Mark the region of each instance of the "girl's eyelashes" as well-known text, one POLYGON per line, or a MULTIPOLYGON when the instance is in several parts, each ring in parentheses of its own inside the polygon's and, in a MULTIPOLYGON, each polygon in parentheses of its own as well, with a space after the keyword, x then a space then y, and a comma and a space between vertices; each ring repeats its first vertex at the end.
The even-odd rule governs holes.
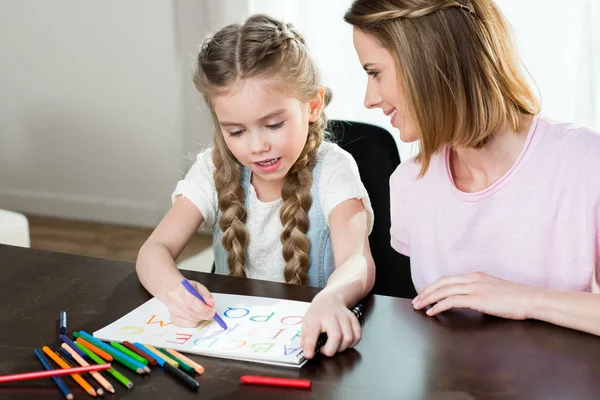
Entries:
POLYGON ((380 71, 374 70, 370 70, 366 72, 368 73, 367 74, 371 76, 375 79, 377 79, 380 73, 380 71))
POLYGON ((285 121, 281 121, 281 122, 275 124, 267 125, 265 126, 269 129, 274 130, 281 128, 284 124, 285 121))
MULTIPOLYGON (((281 122, 275 124, 265 125, 265 127, 272 130, 276 130, 280 128, 284 125, 285 121, 281 121, 281 122)), ((245 132, 245 129, 241 129, 234 131, 230 131, 228 132, 230 137, 237 137, 241 135, 245 132)))
POLYGON ((235 130, 237 131, 229 132, 229 134, 230 136, 235 137, 239 136, 245 131, 243 130, 235 130))

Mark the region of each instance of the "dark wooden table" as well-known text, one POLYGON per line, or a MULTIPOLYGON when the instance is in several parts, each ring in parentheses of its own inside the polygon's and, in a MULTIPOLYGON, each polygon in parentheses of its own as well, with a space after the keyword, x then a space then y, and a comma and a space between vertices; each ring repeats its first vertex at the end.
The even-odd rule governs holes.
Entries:
MULTIPOLYGON (((206 369, 206 373, 198 378, 202 386, 199 393, 192 393, 160 369, 154 369, 150 377, 132 377, 135 385, 130 392, 117 383, 115 398, 130 399, 304 399, 542 399, 600 399, 600 338, 534 321, 516 322, 503 320, 470 312, 451 312, 435 318, 413 311, 409 300, 371 295, 366 301, 366 319, 361 343, 355 348, 330 359, 320 356, 298 370, 206 357, 195 357, 206 369), (242 386, 238 379, 245 374, 270 375, 311 379, 313 387, 309 390, 242 386)), ((84 329, 90 333, 113 321, 150 298, 138 282, 133 264, 107 260, 0 245, 0 374, 6 374, 41 369, 33 353, 33 348, 58 344, 57 321, 60 310, 67 310, 69 331, 84 329)), ((198 273, 186 272, 186 276, 206 284, 212 291, 309 301, 317 291, 311 288, 198 273)), ((49 379, 0 385, 0 399, 61 399, 60 394, 49 379)), ((89 397, 69 378, 64 378, 77 398, 89 397)))

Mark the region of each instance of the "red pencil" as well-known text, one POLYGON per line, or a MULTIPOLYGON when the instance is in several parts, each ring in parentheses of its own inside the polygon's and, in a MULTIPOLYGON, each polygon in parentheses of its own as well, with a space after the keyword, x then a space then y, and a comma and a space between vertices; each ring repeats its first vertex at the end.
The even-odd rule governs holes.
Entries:
POLYGON ((46 378, 57 376, 67 375, 86 372, 104 370, 111 368, 110 362, 105 364, 102 364, 85 367, 80 367, 64 369, 57 369, 15 374, 6 375, 0 376, 0 383, 46 378))
POLYGON ((241 382, 248 384, 252 384, 274 386, 278 386, 300 388, 309 389, 311 386, 311 381, 309 380, 287 378, 283 378, 269 377, 257 376, 245 375, 241 377, 241 382))
POLYGON ((142 351, 131 343, 127 341, 123 341, 121 344, 125 347, 141 357, 147 360, 148 362, 151 366, 155 366, 157 365, 157 361, 156 359, 151 357, 147 354, 142 351))

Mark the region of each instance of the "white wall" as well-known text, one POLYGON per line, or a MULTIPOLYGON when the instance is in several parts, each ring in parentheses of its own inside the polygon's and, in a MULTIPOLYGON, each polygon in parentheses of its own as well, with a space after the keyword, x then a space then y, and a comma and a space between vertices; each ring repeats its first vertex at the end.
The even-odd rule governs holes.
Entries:
MULTIPOLYGON (((232 22, 241 22, 249 13, 264 12, 292 21, 305 37, 327 85, 333 89, 334 99, 327 111, 330 118, 363 121, 386 127, 398 141, 398 134, 381 111, 367 110, 362 104, 367 79, 358 62, 352 44, 351 28, 342 18, 351 0, 142 0, 83 2, 76 0, 0 0, 0 208, 29 213, 133 225, 154 226, 170 206, 170 194, 176 182, 188 168, 195 151, 211 144, 212 126, 206 107, 191 81, 193 61, 198 45, 206 34, 232 22)), ((514 28, 524 60, 541 90, 545 109, 553 118, 589 124, 600 130, 600 81, 596 66, 600 65, 599 30, 593 23, 600 15, 600 6, 593 0, 575 0, 569 8, 560 7, 560 0, 548 0, 548 6, 541 9, 536 1, 498 0, 514 28)), ((404 160, 415 150, 414 146, 399 143, 401 156, 404 160)))
POLYGON ((185 79, 189 80, 178 45, 175 26, 176 12, 174 3, 167 1, 130 0, 122 2, 83 2, 76 0, 23 0, 19 1, 1 0, 0 5, 0 47, 2 51, 0 76, 0 207, 32 213, 136 225, 154 225, 169 205, 169 195, 183 165, 185 138, 182 132, 184 121, 182 87, 185 79))

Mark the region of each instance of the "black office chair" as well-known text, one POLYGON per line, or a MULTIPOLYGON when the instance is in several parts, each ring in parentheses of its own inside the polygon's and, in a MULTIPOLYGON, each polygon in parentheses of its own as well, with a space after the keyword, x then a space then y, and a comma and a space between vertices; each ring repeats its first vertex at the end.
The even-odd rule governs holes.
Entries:
POLYGON ((328 131, 333 136, 329 139, 337 144, 352 155, 357 163, 361 178, 369 195, 374 213, 374 225, 369 240, 371 250, 376 266, 376 280, 372 293, 391 296, 411 298, 417 295, 411 277, 409 258, 396 252, 390 245, 390 202, 389 177, 400 163, 400 159, 396 143, 390 133, 383 128, 365 123, 336 120, 329 120, 328 131))

